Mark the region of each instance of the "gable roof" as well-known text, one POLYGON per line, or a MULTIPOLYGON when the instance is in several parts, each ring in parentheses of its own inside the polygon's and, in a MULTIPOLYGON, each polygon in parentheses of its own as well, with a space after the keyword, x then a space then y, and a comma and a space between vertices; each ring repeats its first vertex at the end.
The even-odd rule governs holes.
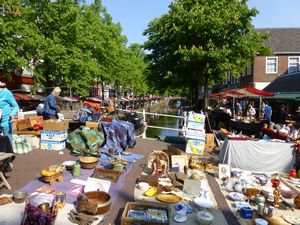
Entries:
POLYGON ((298 73, 293 73, 279 76, 279 77, 274 80, 267 86, 263 89, 264 91, 275 92, 300 92, 300 72, 296 72, 298 73))
POLYGON ((275 53, 300 53, 300 28, 256 28, 257 32, 267 33, 271 34, 268 41, 266 43, 274 52, 275 53))

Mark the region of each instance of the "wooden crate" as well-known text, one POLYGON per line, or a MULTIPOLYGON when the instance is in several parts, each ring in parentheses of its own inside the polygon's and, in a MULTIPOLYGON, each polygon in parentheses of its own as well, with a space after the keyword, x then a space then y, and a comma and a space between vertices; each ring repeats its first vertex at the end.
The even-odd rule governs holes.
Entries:
POLYGON ((124 210, 122 214, 121 221, 121 225, 131 225, 135 224, 144 225, 168 225, 170 220, 171 214, 168 205, 160 204, 156 203, 144 202, 127 202, 124 210), (146 210, 150 208, 153 209, 157 209, 166 210, 168 218, 168 222, 158 222, 154 221, 140 220, 127 217, 128 211, 129 210, 133 209, 134 210, 146 210))

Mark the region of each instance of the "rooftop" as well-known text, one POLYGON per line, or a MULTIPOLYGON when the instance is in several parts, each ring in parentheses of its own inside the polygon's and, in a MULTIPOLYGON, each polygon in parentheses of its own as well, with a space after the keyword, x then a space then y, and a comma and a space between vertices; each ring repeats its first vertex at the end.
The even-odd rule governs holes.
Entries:
POLYGON ((257 28, 256 30, 263 33, 267 33, 271 34, 268 41, 265 43, 276 53, 300 53, 300 28, 257 28))

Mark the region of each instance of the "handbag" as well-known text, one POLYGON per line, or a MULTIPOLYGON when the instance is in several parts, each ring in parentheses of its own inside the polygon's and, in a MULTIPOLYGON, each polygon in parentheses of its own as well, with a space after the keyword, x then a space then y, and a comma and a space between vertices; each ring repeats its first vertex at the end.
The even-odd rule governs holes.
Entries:
POLYGON ((23 136, 13 135, 13 142, 12 140, 13 144, 12 143, 13 147, 13 152, 16 154, 22 154, 30 152, 32 149, 31 145, 28 141, 28 139, 23 136))
POLYGON ((50 212, 47 213, 39 208, 31 204, 30 203, 29 198, 27 198, 26 201, 25 205, 24 216, 21 225, 54 225, 58 212, 58 207, 56 202, 54 202, 52 207, 50 208, 50 212))

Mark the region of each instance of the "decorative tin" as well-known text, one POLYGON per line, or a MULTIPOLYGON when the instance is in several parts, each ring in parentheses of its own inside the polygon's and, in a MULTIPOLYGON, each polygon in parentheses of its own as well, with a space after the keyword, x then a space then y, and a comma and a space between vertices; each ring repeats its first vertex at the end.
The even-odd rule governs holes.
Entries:
POLYGON ((66 200, 66 193, 61 191, 59 192, 57 192, 56 195, 56 201, 59 208, 63 208, 65 206, 66 200))

